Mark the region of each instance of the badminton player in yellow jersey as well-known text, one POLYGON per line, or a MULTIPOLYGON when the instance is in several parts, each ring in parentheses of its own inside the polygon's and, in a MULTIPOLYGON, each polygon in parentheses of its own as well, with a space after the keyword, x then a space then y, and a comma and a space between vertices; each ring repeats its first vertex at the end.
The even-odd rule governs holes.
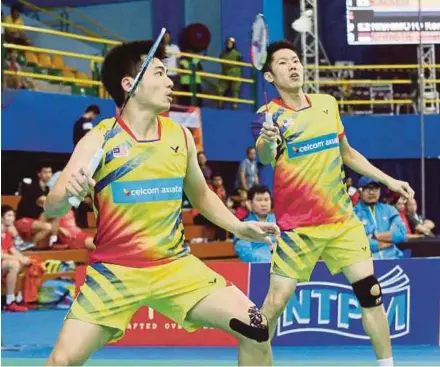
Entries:
POLYGON ((331 272, 335 274, 342 271, 351 284, 362 308, 363 325, 371 340, 380 365, 389 365, 393 364, 388 325, 382 302, 380 285, 374 275, 369 243, 361 223, 354 214, 350 199, 343 183, 344 174, 342 169, 343 163, 360 174, 368 176, 406 197, 413 197, 413 191, 406 182, 395 180, 374 167, 359 153, 349 145, 339 115, 337 102, 333 97, 323 94, 305 94, 302 89, 303 83, 303 66, 290 43, 282 41, 270 44, 263 77, 275 86, 281 97, 271 101, 268 107, 273 125, 266 122, 266 106, 261 108, 252 127, 255 136, 258 154, 262 164, 271 164, 274 168, 274 210, 281 233, 281 239, 275 247, 272 263, 269 290, 261 311, 268 318, 271 337, 279 317, 295 289, 297 281, 308 281, 317 261, 321 256, 331 272))
MULTIPOLYGON (((236 337, 239 342, 239 365, 271 365, 271 356, 267 320, 245 295, 191 254, 184 241, 181 206, 183 189, 196 208, 211 221, 240 237, 258 242, 264 241, 270 243, 271 236, 279 234, 277 225, 255 222, 240 223, 208 187, 198 165, 195 144, 191 133, 169 119, 158 115, 170 108, 173 83, 168 77, 162 61, 163 50, 159 49, 121 117, 104 120, 79 142, 69 162, 47 199, 45 209, 49 216, 63 215, 71 206, 67 203, 70 195, 82 200, 91 187, 97 221, 97 233, 94 240, 97 249, 91 254, 86 279, 65 320, 64 325, 48 361, 49 365, 79 365, 84 363, 95 350, 122 337, 133 314, 142 306, 147 305, 180 324, 189 332, 203 326, 219 328, 236 337), (86 169, 94 154, 101 146, 104 151, 103 158, 92 178, 86 169)), ((102 69, 102 83, 120 108, 132 84, 143 57, 150 49, 152 41, 130 42, 113 48, 105 58, 102 69)))

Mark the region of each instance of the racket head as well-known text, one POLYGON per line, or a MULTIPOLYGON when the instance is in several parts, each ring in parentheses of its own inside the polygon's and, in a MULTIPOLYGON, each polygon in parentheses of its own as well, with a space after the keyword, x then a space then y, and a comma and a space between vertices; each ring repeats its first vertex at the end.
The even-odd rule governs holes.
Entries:
POLYGON ((250 54, 251 62, 257 70, 262 70, 266 61, 267 57, 267 48, 269 40, 268 29, 267 24, 263 15, 258 13, 252 25, 251 33, 251 37, 250 54))

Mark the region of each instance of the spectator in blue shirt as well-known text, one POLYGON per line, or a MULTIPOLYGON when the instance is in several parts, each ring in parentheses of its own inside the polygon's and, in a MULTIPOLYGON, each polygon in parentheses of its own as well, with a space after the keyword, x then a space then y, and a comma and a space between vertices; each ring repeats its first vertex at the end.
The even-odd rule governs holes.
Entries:
MULTIPOLYGON (((255 185, 248 191, 248 200, 250 201, 251 211, 244 221, 262 221, 276 223, 275 216, 272 212, 271 214, 272 203, 270 189, 264 185, 255 185)), ((270 263, 272 256, 272 248, 265 243, 257 243, 234 238, 234 247, 239 259, 245 262, 262 263, 270 263)))
POLYGON ((380 194, 380 186, 378 182, 366 176, 362 176, 359 180, 360 201, 354 208, 355 213, 363 224, 370 243, 370 247, 374 259, 395 259, 402 258, 403 254, 395 244, 406 241, 407 236, 405 226, 397 210, 391 205, 379 202, 380 194))
POLYGON ((259 183, 258 170, 256 159, 256 151, 254 147, 248 147, 246 151, 247 158, 243 160, 240 164, 236 180, 236 190, 241 188, 247 191, 254 185, 259 183))

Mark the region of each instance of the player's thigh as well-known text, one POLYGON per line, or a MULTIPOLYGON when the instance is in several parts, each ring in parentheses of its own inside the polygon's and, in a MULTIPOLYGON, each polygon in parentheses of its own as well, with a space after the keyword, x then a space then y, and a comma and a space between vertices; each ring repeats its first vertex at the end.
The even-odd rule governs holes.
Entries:
POLYGON ((351 284, 355 283, 372 275, 374 275, 374 270, 373 259, 371 258, 353 264, 342 268, 342 272, 349 282, 351 284))
POLYGON ((247 325, 251 331, 250 327, 262 330, 267 328, 267 321, 255 305, 248 297, 235 286, 229 286, 214 291, 199 302, 188 312, 187 320, 195 324, 202 326, 207 326, 222 330, 234 336, 240 340, 245 340, 253 341, 254 339, 248 335, 246 331, 239 332, 236 325, 247 325))
POLYGON ((322 254, 322 258, 333 275, 339 273, 344 269, 358 263, 371 259, 371 252, 368 239, 365 233, 362 223, 355 219, 342 223, 333 224, 329 230, 329 240, 322 254))
POLYGON ((288 301, 292 296, 296 288, 297 280, 287 277, 282 276, 272 273, 270 277, 269 289, 264 303, 263 309, 267 309, 270 308, 272 312, 284 308, 288 301))
POLYGON ((307 228, 299 228, 292 231, 281 232, 281 235, 275 247, 273 254, 271 268, 271 274, 276 274, 283 277, 294 279, 301 281, 308 281, 313 270, 318 260, 320 255, 324 249, 326 241, 313 235, 313 229, 307 228))
POLYGON ((83 321, 76 319, 66 319, 64 323, 53 350, 49 358, 48 365, 56 365, 60 366, 69 365, 82 365, 90 356, 94 352, 106 344, 115 333, 114 329, 104 326, 83 321))

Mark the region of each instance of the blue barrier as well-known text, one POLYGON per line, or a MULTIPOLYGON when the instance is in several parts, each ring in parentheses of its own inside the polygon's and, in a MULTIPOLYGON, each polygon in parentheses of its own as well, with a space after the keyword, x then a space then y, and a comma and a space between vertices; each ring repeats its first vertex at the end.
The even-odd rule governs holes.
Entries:
MULTIPOLYGON (((295 294, 289 302, 279 321, 273 342, 274 345, 352 345, 368 344, 369 340, 363 331, 360 306, 343 274, 332 277, 324 263, 319 262, 309 283, 300 283, 295 294)), ((415 345, 420 344, 439 345, 440 258, 432 259, 385 260, 375 261, 375 271, 383 290, 383 297, 393 344, 415 345)), ((251 264, 250 297, 260 307, 268 290, 269 280, 269 266, 265 264, 251 264)))
MULTIPOLYGON (((40 151, 60 153, 72 152, 72 125, 89 104, 98 104, 101 108, 103 118, 111 116, 115 113, 115 107, 112 101, 97 98, 36 92, 23 90, 15 92, 12 100, 6 108, 2 109, 2 150, 40 151)), ((369 158, 420 158, 420 148, 419 119, 414 115, 405 115, 401 116, 344 116, 343 120, 348 138, 352 146, 369 158)), ((202 108, 203 141, 208 158, 213 161, 240 161, 244 158, 246 146, 254 145, 249 126, 254 116, 253 112, 222 110, 202 108)), ((426 157, 440 157, 440 145, 437 140, 440 135, 440 115, 428 115, 426 119, 426 157)), ((3 101, 12 99, 4 97, 3 101)))

